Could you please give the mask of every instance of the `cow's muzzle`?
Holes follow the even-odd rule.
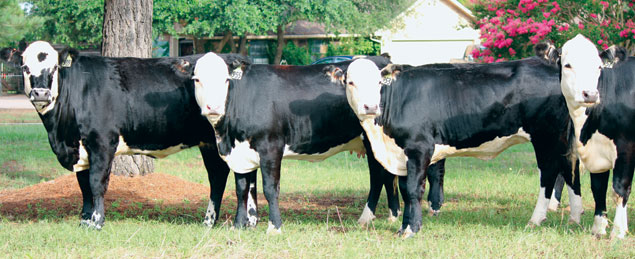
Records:
[[[589,104],[594,104],[598,102],[599,98],[599,92],[596,90],[586,90],[581,92],[583,97],[584,103]]]
[[[52,100],[52,95],[50,90],[49,89],[37,88],[33,88],[30,93],[30,98],[31,102],[36,103],[44,104],[48,104],[53,101]]]

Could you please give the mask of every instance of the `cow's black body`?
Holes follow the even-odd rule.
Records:
[[[382,91],[382,105],[384,110],[377,123],[384,126],[384,132],[395,140],[408,157],[407,166],[408,175],[400,178],[400,188],[406,204],[402,229],[418,232],[421,222],[421,183],[424,178],[424,172],[428,167],[436,144],[450,145],[458,149],[478,146],[497,137],[513,135],[521,128],[530,135],[541,174],[540,184],[549,199],[557,176],[560,172],[577,195],[580,195],[579,174],[571,155],[571,140],[573,132],[564,99],[560,92],[558,68],[536,58],[530,58],[525,60],[487,64],[428,65],[407,69],[401,72],[390,86],[385,86]],[[429,181],[436,181],[438,177],[431,175]],[[430,192],[438,192],[432,183]]]
[[[131,151],[126,153],[139,153],[134,150],[155,151],[177,146],[181,149],[199,146],[207,170],[211,188],[210,198],[214,205],[214,213],[210,213],[209,208],[206,217],[217,217],[229,170],[226,164],[219,156],[216,148],[213,129],[201,114],[195,99],[193,83],[191,79],[191,67],[201,55],[173,58],[142,59],[136,58],[110,58],[95,56],[72,55],[73,52],[65,51],[60,54],[61,61],[71,54],[74,59],[70,67],[59,67],[59,93],[54,107],[40,116],[47,131],[50,144],[60,164],[68,170],[75,171],[83,196],[82,223],[99,228],[103,227],[104,215],[103,196],[107,189],[111,164],[122,138]],[[80,159],[80,142],[88,155],[89,167],[74,168]],[[229,55],[224,57],[230,63],[235,59],[245,59],[236,55]],[[206,218],[206,222],[213,222],[214,218]],[[45,80],[32,78],[31,83],[35,80]]]
[[[597,131],[614,142],[617,150],[617,157],[613,170],[613,189],[618,196],[623,198],[621,205],[625,207],[629,198],[635,165],[635,127],[635,57],[629,57],[628,59],[617,64],[612,68],[603,69],[599,80],[598,87],[602,101],[597,105],[591,108],[587,108],[588,117],[581,131],[580,140],[583,144],[587,144],[592,135]],[[606,195],[609,177],[609,171],[602,173],[591,173],[591,185],[596,204],[595,216],[606,216]]]
[[[245,68],[242,79],[231,81],[227,100],[226,113],[215,126],[219,138],[218,147],[221,155],[228,155],[236,142],[248,141],[251,148],[259,154],[265,195],[269,203],[270,213],[270,221],[276,229],[280,230],[281,220],[278,205],[280,167],[285,146],[296,153],[303,154],[323,153],[332,148],[349,142],[363,133],[359,120],[352,111],[347,101],[344,87],[339,82],[332,82],[330,78],[322,70],[328,65],[294,66],[252,65]],[[368,142],[364,139],[371,176],[371,188],[368,199],[368,207],[374,212],[383,184],[387,189],[389,206],[394,216],[399,208],[398,199],[393,186],[394,176],[385,171],[374,158]],[[237,211],[236,226],[244,226],[247,219],[244,206]],[[385,66],[390,61],[381,57],[373,57],[379,67]],[[333,64],[341,69],[345,69],[351,61]],[[239,195],[239,203],[246,203],[240,200],[247,195]],[[236,187],[238,194],[239,188],[248,184],[241,184]],[[438,166],[442,172],[443,163]]]

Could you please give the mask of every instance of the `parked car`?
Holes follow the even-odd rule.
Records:
[[[348,55],[344,55],[342,56],[332,56],[321,58],[311,63],[311,65],[317,64],[336,63],[348,60],[353,59],[354,56]]]

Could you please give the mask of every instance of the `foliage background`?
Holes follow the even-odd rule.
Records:
[[[632,20],[635,15],[634,0],[619,0],[611,1],[589,0],[560,0],[556,1],[540,0],[470,0],[471,10],[478,20],[475,26],[480,29],[482,45],[485,49],[477,49],[472,53],[474,57],[483,62],[490,62],[527,57],[533,55],[533,45],[541,41],[551,41],[557,46],[561,46],[567,40],[578,34],[583,34],[595,43],[600,48],[605,49],[614,44],[626,47],[631,53],[635,52],[635,25]]]

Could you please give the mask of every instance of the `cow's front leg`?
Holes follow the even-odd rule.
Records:
[[[610,171],[607,171],[602,173],[590,173],[591,189],[592,193],[595,203],[594,222],[591,231],[596,237],[600,237],[606,235],[606,229],[608,225],[608,221],[606,213],[607,209],[606,204],[606,193],[607,193]]]
[[[203,144],[198,146],[203,158],[204,163],[208,176],[208,180],[210,184],[210,198],[206,212],[203,224],[210,227],[217,221],[220,214],[220,209],[229,172],[229,168],[219,155],[217,150],[215,144]]]
[[[234,223],[234,228],[255,227],[258,221],[257,214],[257,199],[256,197],[257,193],[256,188],[257,170],[252,171],[252,172],[244,174],[235,173],[236,192],[237,200],[237,211]]]
[[[116,143],[116,141],[111,142],[107,141],[96,142],[94,141],[88,141],[86,146],[90,162],[89,177],[90,186],[93,198],[93,212],[91,215],[89,223],[89,227],[99,230],[103,227],[105,219],[104,196],[108,188],[111,164],[114,157],[114,148],[112,149],[100,143]]]
[[[278,200],[280,187],[279,183],[280,179],[280,174],[282,155],[282,147],[276,147],[272,146],[261,149],[266,151],[264,153],[259,150],[260,158],[260,166],[262,175],[263,191],[269,205],[269,226],[267,230],[267,234],[277,234],[281,233],[281,228],[282,222],[280,213]]]
[[[408,173],[406,177],[400,177],[400,190],[404,199],[405,206],[402,226],[398,233],[403,237],[407,238],[412,236],[420,230],[422,223],[422,213],[421,202],[423,194],[422,186],[425,179],[426,170],[429,166],[432,151],[427,148],[409,148],[404,151],[408,157],[407,168]],[[434,182],[430,185],[435,185],[439,183]]]
[[[369,170],[370,182],[370,188],[366,203],[363,210],[358,222],[361,225],[365,225],[369,223],[376,218],[375,213],[378,202],[381,194],[382,186],[384,185],[384,181],[383,174],[386,173],[383,168],[375,158],[371,147],[367,137],[364,132],[364,138],[363,142],[365,146],[367,154],[367,161]],[[390,197],[391,194],[387,190],[387,197]],[[398,199],[397,201],[397,207],[398,205]]]
[[[565,184],[563,176],[559,174],[554,185],[554,187],[550,201],[548,206],[548,210],[551,211],[557,211],[560,205],[562,192],[564,188],[564,184]]]
[[[82,193],[83,203],[82,210],[80,214],[80,226],[84,226],[86,227],[90,226],[90,222],[91,216],[93,212],[93,198],[92,191],[90,185],[90,181],[89,177],[90,173],[89,170],[84,170],[76,173],[76,175],[80,189]]]

